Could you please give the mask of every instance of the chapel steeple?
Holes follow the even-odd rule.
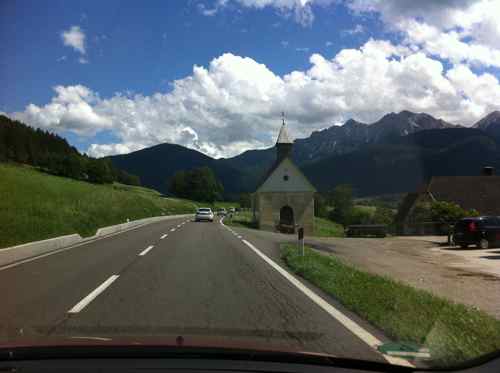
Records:
[[[282,112],[282,125],[280,129],[276,143],[277,155],[277,163],[280,163],[285,157],[290,157],[293,145],[293,141],[291,141],[287,130],[284,116],[284,112]]]

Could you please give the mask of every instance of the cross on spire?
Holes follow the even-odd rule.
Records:
[[[279,132],[277,140],[277,144],[292,144],[292,141],[291,141],[286,128],[285,117],[285,115],[284,110],[281,114],[282,118],[282,125]]]

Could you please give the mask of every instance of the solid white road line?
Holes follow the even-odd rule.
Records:
[[[118,232],[112,233],[107,235],[89,239],[86,241],[55,250],[17,261],[13,263],[7,264],[3,266],[0,266],[0,271],[4,270],[37,260],[66,251],[70,250],[74,248],[112,237],[130,231],[136,230],[144,227],[149,224],[145,224],[129,228]],[[10,248],[8,249],[1,249],[4,250],[9,250],[15,248]]]
[[[120,276],[118,275],[112,275],[98,287],[89,294],[68,311],[68,313],[75,314],[73,313],[78,313],[83,309],[108,287]]]
[[[160,239],[163,239],[167,237],[168,235],[169,234],[165,234],[161,236]]]
[[[245,244],[267,263],[272,267],[303,293],[315,303],[334,318],[355,335],[374,349],[377,350],[378,346],[382,345],[382,341],[381,341],[359,325],[339,311],[312,291],[284,269],[263,253],[248,241],[242,240]],[[406,360],[398,357],[388,356],[383,354],[384,358],[390,363],[413,367],[413,365]]]
[[[78,339],[91,340],[106,341],[110,341],[113,339],[104,337],[83,336],[71,336],[70,339]]]
[[[155,246],[151,245],[149,246],[139,254],[137,255],[142,256],[143,256],[147,254],[152,248],[153,250],[153,247]]]
[[[327,302],[317,295],[262,252],[249,242],[249,241],[242,239],[243,242],[259,256],[301,291],[309,298],[359,338],[376,350],[378,346],[383,344],[381,341],[352,320],[343,314]],[[388,362],[405,366],[413,367],[415,366],[405,359],[394,356],[383,354],[382,355]],[[237,233],[229,227],[224,224],[221,219],[221,224],[232,233],[236,235]]]

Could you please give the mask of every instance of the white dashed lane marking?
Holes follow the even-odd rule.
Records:
[[[160,239],[165,239],[168,235],[169,234],[165,234],[161,236]]]
[[[91,302],[101,293],[115,281],[119,276],[120,275],[112,275],[105,281],[99,286],[95,289],[79,302],[72,308],[67,312],[73,314],[78,313],[82,310]]]
[[[171,232],[173,232],[177,229],[175,228],[170,229]]]
[[[151,245],[149,246],[139,254],[137,255],[142,256],[143,256],[147,254],[152,248],[153,250],[153,247],[155,246]]]

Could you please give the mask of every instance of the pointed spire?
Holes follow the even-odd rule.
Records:
[[[287,129],[286,130],[285,115],[283,111],[282,114],[282,125],[277,139],[276,144],[290,144],[294,143],[290,140]]]

